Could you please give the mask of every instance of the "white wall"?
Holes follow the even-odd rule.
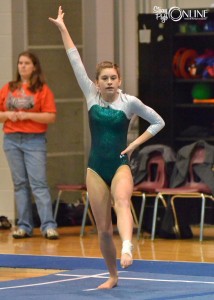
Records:
[[[12,78],[12,0],[5,0],[1,1],[0,20],[0,64],[1,68],[0,75],[0,85],[1,87]],[[15,210],[14,203],[13,190],[10,173],[4,153],[2,149],[3,132],[2,131],[2,124],[0,124],[0,215],[6,215],[9,219],[13,221],[15,217]]]
[[[137,96],[138,92],[138,45],[138,39],[137,30],[138,26],[137,13],[137,8],[136,1],[124,0],[119,0],[119,5],[118,24],[119,30],[115,34],[115,39],[120,40],[118,45],[119,49],[117,49],[119,58],[118,64],[120,65],[122,77],[122,88],[126,93],[131,94]]]
[[[138,3],[139,12],[144,13],[151,13],[153,12],[153,8],[154,6],[158,6],[164,9],[165,8],[169,8],[175,6],[182,8],[209,8],[213,3],[214,5],[214,0],[191,0],[193,1],[185,0],[139,0]]]
[[[179,0],[178,2],[178,6],[181,8],[209,8],[214,2],[214,0],[206,0],[200,1],[202,0],[187,1],[183,0]]]

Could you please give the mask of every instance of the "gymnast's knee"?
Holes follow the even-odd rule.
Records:
[[[130,199],[122,197],[117,197],[119,198],[115,199],[114,206],[116,210],[117,211],[121,209],[128,208],[129,210],[130,206]]]
[[[98,230],[98,233],[100,240],[104,241],[108,241],[112,239],[113,235],[113,231],[112,230],[108,230],[107,232],[107,230],[103,230],[102,232],[102,230]]]

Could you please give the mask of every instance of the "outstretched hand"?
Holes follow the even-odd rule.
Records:
[[[49,20],[57,26],[62,36],[62,41],[63,39],[64,46],[66,50],[72,48],[76,47],[75,46],[69,33],[67,29],[63,19],[64,17],[64,13],[61,6],[59,6],[58,13],[58,15],[56,19],[49,17]]]
[[[49,17],[49,20],[53,23],[60,29],[64,28],[65,26],[63,18],[64,18],[64,13],[61,6],[59,6],[58,13],[58,15],[56,19]]]

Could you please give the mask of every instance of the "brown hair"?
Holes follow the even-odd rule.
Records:
[[[31,76],[29,85],[28,89],[32,92],[34,93],[38,90],[41,90],[45,82],[44,75],[42,71],[41,65],[39,60],[37,56],[33,53],[29,51],[25,51],[21,53],[20,53],[18,57],[17,64],[16,78],[14,81],[10,81],[9,83],[9,87],[12,92],[21,86],[21,77],[18,71],[18,66],[19,60],[21,56],[25,56],[29,58],[32,62],[35,68]]]
[[[97,64],[96,68],[96,72],[95,77],[97,81],[98,79],[100,74],[102,70],[107,68],[111,68],[115,69],[118,75],[119,80],[120,78],[120,70],[118,65],[109,61],[104,61],[102,62],[98,64]]]

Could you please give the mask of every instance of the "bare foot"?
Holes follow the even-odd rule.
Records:
[[[121,267],[123,268],[127,268],[132,265],[133,261],[132,257],[128,254],[126,253],[125,253],[121,255],[121,261],[120,259]]]
[[[110,289],[116,287],[118,282],[118,277],[110,277],[108,280],[99,286],[98,285],[98,289]]]

